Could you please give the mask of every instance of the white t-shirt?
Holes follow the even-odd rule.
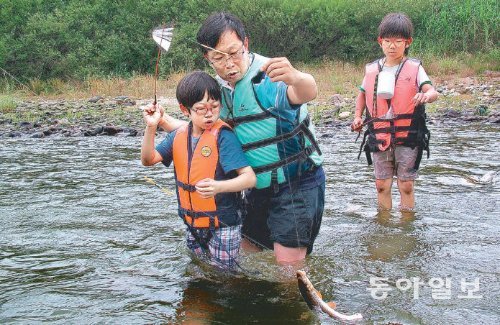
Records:
[[[421,64],[419,67],[417,78],[417,84],[421,87],[425,84],[432,84],[430,80],[430,79]],[[390,67],[385,66],[384,63],[384,59],[380,59],[378,64],[383,65],[382,72],[383,71],[385,71],[393,73],[396,77],[396,74],[398,70],[401,65],[401,63],[398,65]],[[366,78],[366,76],[365,76],[362,83],[361,88],[360,86],[361,91],[365,92]]]

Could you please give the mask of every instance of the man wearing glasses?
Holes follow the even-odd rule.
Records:
[[[246,194],[246,212],[242,232],[244,239],[242,247],[247,250],[273,249],[278,263],[290,264],[303,260],[312,250],[314,241],[319,231],[324,207],[325,175],[321,165],[323,159],[315,138],[314,128],[305,104],[317,96],[317,86],[313,77],[294,68],[286,58],[267,58],[249,51],[248,41],[243,24],[237,17],[229,13],[219,12],[207,17],[197,35],[197,41],[202,47],[203,55],[217,73],[217,78],[222,90],[222,107],[220,117],[232,126],[257,177],[257,186]],[[179,123],[166,114],[161,125],[165,130],[172,130]]]

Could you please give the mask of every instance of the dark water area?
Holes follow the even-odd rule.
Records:
[[[242,256],[242,264],[249,274],[222,275],[191,259],[185,247],[183,224],[176,214],[176,196],[166,194],[144,181],[144,176],[150,177],[163,187],[173,189],[173,171],[160,165],[148,169],[140,164],[140,138],[95,137],[91,138],[50,138],[41,139],[15,138],[0,141],[0,323],[120,323],[131,324],[170,323],[231,324],[241,323],[294,324],[340,323],[318,312],[310,311],[300,296],[292,269],[276,266],[271,252]],[[364,157],[356,161],[359,143],[353,143],[355,135],[346,130],[319,128],[320,142],[326,155],[327,189],[323,224],[313,252],[307,259],[305,267],[312,282],[322,292],[324,300],[337,302],[337,311],[349,314],[359,312],[365,317],[359,324],[496,324],[500,318],[498,310],[500,294],[500,238],[499,234],[500,162],[498,156],[499,126],[472,125],[449,125],[432,128],[431,159],[423,159],[416,187],[417,213],[403,214],[395,209],[389,213],[377,213],[372,168],[367,166]],[[394,206],[398,205],[399,193],[393,187]]]

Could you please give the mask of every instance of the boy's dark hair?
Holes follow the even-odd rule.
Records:
[[[210,47],[215,48],[219,41],[222,34],[226,31],[233,31],[236,33],[240,40],[244,41],[246,36],[244,25],[240,19],[231,13],[223,12],[218,12],[212,14],[204,21],[197,34],[197,42]],[[208,49],[201,47],[204,55],[208,52]]]
[[[208,94],[208,99],[221,100],[221,93],[219,85],[215,79],[205,72],[201,71],[194,71],[183,77],[176,87],[176,96],[179,103],[189,109],[197,102],[201,101],[204,97],[206,91]]]
[[[409,39],[413,36],[413,26],[412,22],[408,16],[403,13],[397,12],[387,14],[382,20],[378,28],[378,38],[399,37]],[[407,55],[410,48],[405,48],[405,54]]]

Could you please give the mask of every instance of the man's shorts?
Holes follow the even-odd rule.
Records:
[[[205,229],[195,230],[197,235],[201,240],[209,238],[208,247],[208,253],[201,247],[200,240],[194,237],[190,230],[186,228],[186,240],[188,248],[197,256],[201,259],[208,259],[208,263],[221,268],[231,269],[235,269],[237,265],[237,258],[239,254],[239,250],[241,241],[241,225],[222,227],[213,230]]]
[[[415,180],[418,176],[417,171],[414,167],[418,152],[418,148],[417,147],[413,149],[405,146],[394,146],[385,151],[373,152],[373,158],[374,172],[376,179],[389,179],[395,176],[401,181]]]
[[[286,186],[277,193],[273,193],[272,189],[252,190],[246,199],[246,215],[243,222],[242,235],[258,246],[264,248],[273,249],[273,243],[276,242],[286,247],[307,247],[307,254],[311,253],[316,238],[320,228],[324,207],[325,188],[324,173],[319,180],[317,177],[290,187]],[[325,173],[321,168],[320,172]]]

